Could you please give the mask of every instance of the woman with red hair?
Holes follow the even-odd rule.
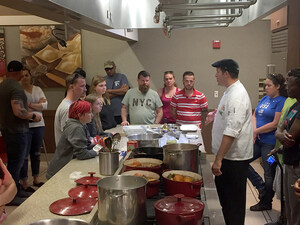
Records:
[[[89,140],[87,131],[84,126],[86,124],[91,122],[92,117],[91,104],[86,101],[80,101],[80,100],[71,104],[69,111],[69,119],[66,123],[61,137],[59,141],[53,158],[50,163],[46,174],[46,178],[49,179],[55,174],[63,167],[74,158],[81,160],[93,158],[97,155],[97,152],[93,150],[93,146]]]

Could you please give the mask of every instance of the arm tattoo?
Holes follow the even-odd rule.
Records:
[[[27,118],[28,116],[28,109],[27,111],[24,107],[23,101],[19,100],[15,100],[14,103],[15,105],[19,105],[18,110],[18,116],[21,118]]]

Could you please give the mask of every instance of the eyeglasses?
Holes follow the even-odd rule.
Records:
[[[111,68],[105,68],[105,71],[108,71],[113,69],[113,67]]]

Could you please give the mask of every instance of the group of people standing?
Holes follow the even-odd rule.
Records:
[[[217,109],[209,113],[206,120],[206,125],[214,120],[212,132],[212,149],[216,157],[212,167],[212,171],[215,176],[215,181],[226,224],[243,225],[245,220],[246,192],[246,182],[248,177],[258,190],[260,201],[255,205],[250,207],[250,211],[260,211],[272,209],[272,201],[274,194],[273,185],[276,163],[271,165],[267,160],[275,151],[276,138],[282,145],[284,171],[283,188],[285,199],[285,214],[288,225],[300,224],[300,202],[296,196],[300,193],[299,182],[300,140],[300,69],[293,69],[287,73],[287,91],[284,77],[280,74],[268,74],[265,83],[266,95],[260,101],[253,114],[249,97],[245,88],[238,79],[239,67],[235,61],[230,59],[225,59],[212,64],[216,69],[216,76],[218,85],[227,87]],[[260,157],[261,157],[264,170],[264,181],[256,172],[249,163]],[[282,110],[285,102],[290,105],[285,107],[286,112],[282,119],[283,122],[278,126]],[[295,101],[286,100],[287,95],[291,98],[295,98]],[[270,224],[282,224],[278,221]]]
[[[194,88],[195,76],[193,72],[185,71],[182,78],[183,86],[182,90],[177,87],[174,73],[170,70],[164,73],[164,87],[156,92],[150,88],[150,73],[143,70],[137,74],[137,88],[130,88],[128,80],[124,74],[116,73],[116,64],[112,61],[104,62],[105,77],[98,75],[93,77],[90,87],[86,84],[84,71],[79,68],[71,75],[66,78],[66,95],[56,110],[54,127],[56,150],[48,168],[46,176],[48,180],[73,158],[81,160],[95,157],[98,153],[94,147],[99,141],[99,137],[112,135],[103,132],[118,125],[164,123],[195,124],[204,129],[208,123],[213,122],[212,135],[212,149],[216,157],[212,167],[216,185],[226,224],[243,225],[245,218],[246,196],[246,182],[248,177],[258,190],[260,202],[249,209],[253,211],[271,210],[274,193],[272,186],[275,174],[275,164],[268,164],[267,159],[275,147],[276,138],[282,145],[283,161],[285,168],[284,191],[286,198],[286,212],[288,224],[300,224],[299,208],[300,202],[296,199],[291,187],[299,177],[300,144],[300,69],[291,70],[287,76],[287,93],[284,76],[277,74],[268,74],[265,83],[266,95],[260,101],[253,114],[249,96],[245,88],[238,78],[239,72],[238,63],[231,59],[223,59],[212,64],[216,69],[216,77],[218,85],[227,87],[217,109],[209,113],[207,100],[204,94]],[[38,181],[40,148],[42,143],[45,127],[41,111],[47,108],[47,100],[41,89],[33,85],[30,71],[25,69],[20,62],[12,61],[8,66],[7,79],[0,84],[0,107],[4,109],[0,112],[1,132],[6,144],[8,163],[8,170],[17,185],[17,193],[14,198],[10,197],[3,203],[20,204],[29,196],[26,191],[29,185],[26,181],[29,153],[31,158],[32,174],[34,178],[34,185],[39,186],[43,185]],[[249,163],[262,156],[264,172],[264,181],[255,171]],[[291,108],[285,107],[287,95],[295,100],[289,102]],[[5,185],[11,189],[11,182],[6,181]],[[283,117],[282,113],[283,107],[287,111]],[[17,82],[21,80],[22,86]]]
[[[33,185],[39,187],[44,184],[38,181],[40,161],[40,149],[42,144],[45,127],[41,111],[47,108],[47,101],[44,94],[40,88],[32,84],[32,76],[28,68],[24,67],[19,61],[11,61],[7,67],[7,75],[5,80],[0,85],[0,108],[2,109],[0,113],[0,127],[1,133],[5,142],[7,157],[7,168],[13,179],[17,189],[17,193],[13,197],[8,203],[11,205],[19,205],[27,199],[35,190],[27,183],[28,157],[30,154],[33,180]]]

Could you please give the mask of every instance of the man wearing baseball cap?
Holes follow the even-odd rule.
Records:
[[[110,60],[109,60],[104,63],[104,68],[106,72],[107,76],[105,76],[107,89],[106,92],[108,93],[111,100],[111,104],[113,109],[115,121],[118,123],[116,124],[121,124],[122,121],[121,116],[122,101],[125,95],[129,88],[129,86],[127,78],[124,74],[116,73],[116,66],[114,62]]]
[[[252,109],[250,99],[246,90],[242,84],[238,79],[239,69],[238,63],[231,59],[223,59],[212,64],[216,69],[216,77],[218,85],[227,87],[219,104],[218,109],[208,115],[207,119],[207,123],[213,120],[212,137],[212,148],[213,152],[216,156],[215,160],[212,166],[212,172],[215,176],[215,182],[223,213],[226,224],[244,225],[246,204],[246,188],[247,174],[249,163],[249,159],[253,158],[253,138],[252,115]]]
[[[18,190],[17,194],[13,200],[8,204],[13,205],[20,205],[30,194],[22,189],[19,183],[20,173],[24,161],[28,140],[27,136],[29,129],[29,120],[36,122],[41,121],[41,116],[32,112],[28,112],[27,98],[22,87],[18,82],[23,76],[23,65],[18,61],[11,61],[7,67],[7,75],[5,80],[0,85],[0,130],[6,145],[7,161],[7,168],[16,183]]]

